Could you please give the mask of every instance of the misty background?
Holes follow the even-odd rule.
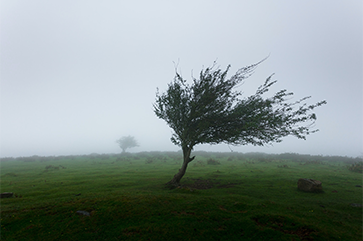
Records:
[[[270,55],[238,90],[242,90],[245,97],[252,95],[271,73],[278,80],[267,96],[283,88],[294,93],[294,101],[306,96],[313,96],[306,102],[312,104],[325,99],[328,104],[316,109],[317,121],[315,125],[320,131],[307,137],[306,141],[290,137],[286,138],[280,143],[265,147],[216,145],[197,145],[195,150],[251,152],[281,153],[288,152],[317,155],[345,155],[355,157],[363,154],[363,97],[362,70],[363,40],[362,1],[351,0],[341,1],[197,1],[88,1],[42,1],[36,0],[28,1],[2,0],[0,7],[1,74],[0,97],[0,156],[71,155],[98,153],[118,153],[122,151],[115,141],[123,136],[133,135],[141,146],[127,150],[132,152],[149,151],[176,151],[181,149],[170,142],[172,131],[163,120],[158,119],[152,111],[157,86],[163,93],[175,75],[175,63],[184,78],[191,81],[191,75],[197,77],[201,69],[212,65],[215,59],[223,70],[231,63],[230,76],[240,68],[255,63]]]

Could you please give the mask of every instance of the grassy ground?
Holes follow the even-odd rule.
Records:
[[[197,153],[197,157],[189,166],[180,188],[169,190],[164,185],[180,169],[181,153],[140,153],[121,156],[92,155],[92,156],[33,158],[1,161],[1,192],[14,192],[14,198],[1,199],[1,240],[253,240],[362,240],[362,186],[362,174],[348,169],[344,158],[328,162],[322,157],[311,157],[259,156],[213,153]],[[311,178],[323,182],[323,193],[306,193],[297,190],[297,182],[298,178]],[[77,210],[89,212],[90,216],[78,214]]]

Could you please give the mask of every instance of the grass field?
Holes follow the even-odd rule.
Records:
[[[229,153],[215,153],[197,152],[195,160],[191,162],[184,177],[180,188],[168,189],[163,185],[171,179],[181,166],[181,153],[171,152],[145,152],[136,154],[114,155],[98,155],[51,157],[5,158],[1,159],[1,192],[14,192],[14,198],[1,198],[1,240],[173,240],[353,240],[362,240],[362,173],[349,170],[356,163],[362,160],[342,157],[305,156],[293,154],[274,155]],[[322,181],[324,193],[305,193],[297,189],[298,178],[310,178]],[[90,216],[77,213],[84,210]]]

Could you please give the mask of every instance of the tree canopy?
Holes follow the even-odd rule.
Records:
[[[193,160],[190,156],[191,151],[195,145],[207,143],[212,144],[225,143],[235,145],[244,145],[249,144],[261,146],[275,142],[281,142],[283,137],[290,135],[306,140],[306,136],[319,130],[312,129],[316,119],[316,114],[311,112],[317,107],[327,103],[323,101],[310,105],[304,102],[311,97],[309,96],[293,102],[289,102],[293,93],[284,89],[279,91],[270,97],[264,96],[277,81],[272,79],[273,75],[269,76],[264,83],[257,89],[256,93],[248,97],[242,98],[242,92],[235,89],[246,80],[263,60],[255,64],[240,69],[228,79],[227,76],[230,65],[224,70],[216,68],[216,64],[201,71],[198,79],[194,78],[191,85],[176,71],[174,81],[169,84],[165,93],[156,92],[156,102],[153,106],[157,117],[164,120],[174,131],[170,140],[182,148],[186,164]],[[173,182],[179,183],[180,179]]]
[[[126,152],[126,149],[138,146],[140,145],[138,143],[133,136],[125,136],[116,141],[116,143],[118,143],[120,147],[121,148],[123,153]]]

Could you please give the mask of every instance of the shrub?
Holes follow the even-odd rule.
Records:
[[[130,160],[126,157],[119,157],[115,160],[118,162],[120,161],[123,162],[129,162]]]
[[[154,162],[154,159],[152,158],[147,158],[145,162],[146,164],[150,164]]]
[[[60,164],[57,168],[57,166],[49,165],[45,167],[46,171],[51,170],[52,170],[66,169],[66,167],[65,167],[61,165]]]
[[[203,162],[203,161],[198,160],[198,162],[197,160],[194,164],[194,166],[205,166]]]
[[[277,166],[280,168],[288,168],[288,165],[284,164],[285,165]]]
[[[363,173],[363,162],[357,162],[353,164],[349,166],[348,165],[348,169],[353,172]]]
[[[208,161],[207,159],[207,164],[210,165],[220,165],[220,162],[213,159],[209,159]]]

